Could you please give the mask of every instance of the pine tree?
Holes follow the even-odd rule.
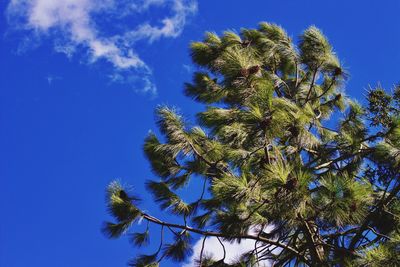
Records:
[[[116,220],[105,224],[104,230],[110,238],[116,238],[136,228],[134,223],[141,219],[151,225],[159,225],[161,237],[159,248],[154,254],[139,256],[130,262],[131,266],[158,266],[163,258],[183,262],[192,252],[193,238],[202,239],[205,246],[207,238],[216,237],[221,241],[255,240],[255,249],[238,256],[238,262],[228,263],[221,259],[211,259],[201,252],[197,261],[197,266],[255,266],[267,260],[278,266],[400,266],[400,201],[399,197],[400,185],[400,88],[394,88],[391,95],[379,86],[367,91],[367,105],[364,107],[348,98],[343,91],[347,74],[326,38],[320,30],[312,26],[302,33],[296,45],[284,30],[276,24],[261,23],[258,29],[242,29],[239,35],[229,30],[221,35],[207,32],[203,41],[191,43],[191,58],[200,71],[194,73],[193,82],[185,84],[185,94],[200,103],[205,104],[205,109],[197,114],[197,126],[192,126],[173,108],[162,106],[156,110],[161,139],[151,132],[145,140],[144,150],[154,173],[161,179],[148,181],[146,186],[162,209],[179,218],[179,222],[169,222],[155,217],[139,208],[138,197],[117,182],[111,183],[107,190],[108,209]],[[196,201],[186,202],[177,191],[187,185],[190,179],[201,180],[202,188],[190,189],[200,196]],[[144,232],[132,234],[133,243],[139,246],[149,243],[150,233],[148,225]]]

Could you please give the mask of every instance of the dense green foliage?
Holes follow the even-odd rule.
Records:
[[[161,139],[152,133],[145,139],[144,150],[154,172],[161,180],[147,182],[147,187],[160,207],[181,219],[180,223],[170,223],[154,217],[138,207],[137,200],[116,181],[108,187],[108,207],[117,222],[105,224],[105,232],[111,237],[118,237],[134,228],[135,221],[144,220],[149,224],[160,225],[162,238],[159,248],[154,254],[141,256],[129,262],[133,266],[158,266],[161,260],[166,258],[183,262],[192,252],[193,238],[217,237],[222,241],[256,240],[254,249],[238,257],[238,263],[228,263],[221,259],[212,259],[200,253],[197,264],[201,266],[256,266],[270,260],[277,266],[400,266],[399,200],[400,182],[400,122],[399,117],[400,89],[394,88],[392,94],[387,94],[382,88],[370,89],[367,93],[368,104],[364,107],[346,97],[343,91],[346,74],[326,37],[314,26],[301,33],[297,46],[282,28],[273,24],[261,23],[258,29],[242,29],[240,35],[229,31],[220,36],[207,32],[204,41],[191,43],[191,56],[200,71],[194,73],[193,82],[185,85],[185,94],[198,102],[205,104],[205,110],[197,114],[198,126],[191,127],[173,108],[161,107],[156,110]],[[176,192],[187,185],[190,179],[201,179],[204,188],[195,188],[200,198],[188,203]],[[145,232],[132,234],[133,243],[139,246],[150,242],[150,232],[148,227]]]

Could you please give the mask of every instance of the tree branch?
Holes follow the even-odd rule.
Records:
[[[311,84],[305,100],[305,101],[302,106],[303,108],[306,105],[309,100],[310,94],[311,96],[311,92],[314,87],[316,76],[318,72],[319,66],[317,66],[313,74]]]
[[[230,239],[249,239],[258,241],[266,243],[277,246],[290,251],[305,262],[309,261],[298,251],[292,247],[278,241],[267,238],[260,236],[248,234],[238,235],[227,235],[217,232],[211,231],[207,231],[195,228],[188,226],[172,223],[170,223],[160,220],[157,218],[145,213],[142,213],[141,216],[145,219],[150,221],[156,224],[169,227],[176,228],[188,231],[202,235],[209,236],[220,237]]]
[[[385,205],[390,202],[393,197],[395,197],[400,190],[400,182],[392,191],[389,196],[385,199],[385,198],[382,199],[375,209],[372,210],[366,217],[363,223],[359,228],[356,234],[352,239],[350,243],[349,248],[350,250],[354,250],[355,247],[358,242],[362,236],[362,233],[367,229],[372,218],[376,211],[384,207],[384,205]]]

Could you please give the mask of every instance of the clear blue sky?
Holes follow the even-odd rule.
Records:
[[[315,25],[323,30],[351,75],[346,87],[347,93],[361,101],[366,88],[379,82],[388,89],[394,84],[400,82],[400,1],[321,1],[313,0],[257,1],[207,0],[199,1],[197,8],[186,1],[157,1],[146,8],[141,1],[119,1],[122,7],[96,8],[97,0],[84,0],[52,1],[72,3],[75,9],[55,4],[48,0],[32,1],[14,0],[12,5],[6,0],[0,2],[0,224],[0,267],[38,266],[43,267],[95,267],[123,266],[137,251],[123,237],[119,240],[107,240],[100,231],[103,220],[110,219],[104,204],[105,188],[110,181],[117,178],[134,186],[140,195],[145,195],[143,182],[153,176],[141,150],[143,140],[149,130],[155,128],[153,109],[159,104],[175,105],[190,118],[201,107],[182,95],[183,82],[191,80],[191,65],[187,47],[192,40],[200,40],[206,30],[220,33],[224,30],[256,26],[261,20],[281,24],[295,39],[308,25]],[[143,204],[153,215],[163,215],[146,197]],[[161,23],[164,17],[177,25],[172,29]],[[185,7],[173,6],[171,2],[184,3]],[[43,2],[43,6],[25,5],[35,3]],[[131,2],[139,5],[126,8]],[[170,262],[161,266],[176,266]]]

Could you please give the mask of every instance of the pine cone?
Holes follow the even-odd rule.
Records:
[[[293,137],[297,137],[299,134],[300,133],[299,129],[295,126],[291,126],[288,130],[291,134]]]
[[[260,66],[258,65],[254,66],[253,66],[248,69],[249,73],[249,75],[257,74],[260,70]]]
[[[129,200],[129,196],[127,195],[125,191],[121,190],[119,192],[119,197],[123,200],[128,201]]]
[[[333,73],[334,76],[338,76],[342,74],[343,72],[343,71],[340,67],[336,67]]]
[[[285,187],[286,189],[290,191],[294,190],[297,187],[298,183],[298,182],[296,178],[291,178],[286,182]]]
[[[270,124],[272,120],[272,115],[267,115],[269,116],[265,116],[261,122],[259,124],[262,129],[266,129]]]
[[[241,76],[246,77],[250,76],[249,75],[249,73],[248,69],[244,68],[240,70],[240,72]]]
[[[353,212],[355,212],[357,209],[357,203],[353,202],[350,206],[350,210]]]

